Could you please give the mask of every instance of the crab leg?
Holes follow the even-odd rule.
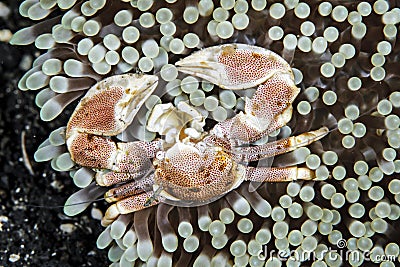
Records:
[[[130,213],[147,208],[148,207],[156,205],[159,202],[157,193],[153,191],[154,179],[154,172],[150,175],[146,176],[143,178],[111,189],[106,192],[104,197],[108,203],[116,202],[109,207],[106,212],[104,217],[102,219],[102,225],[105,226],[111,223],[121,214],[126,214]]]
[[[105,186],[105,187],[118,184],[123,183],[127,181],[136,180],[143,178],[152,172],[154,172],[154,168],[149,164],[151,160],[142,160],[143,165],[139,168],[137,170],[133,170],[130,172],[118,172],[110,170],[101,170],[96,172],[95,178],[97,183],[101,186]],[[145,166],[144,168],[141,167]],[[129,168],[132,169],[134,168]]]
[[[101,222],[103,226],[106,226],[113,222],[120,214],[126,214],[130,213],[150,207],[158,204],[158,200],[154,198],[154,201],[149,202],[149,199],[152,199],[154,197],[154,193],[151,191],[145,192],[125,198],[113,204],[107,209],[105,214]]]
[[[292,109],[291,104],[299,92],[299,88],[295,86],[292,70],[287,62],[279,56],[271,51],[263,48],[241,44],[229,44],[204,49],[189,56],[176,63],[179,71],[203,78],[225,89],[244,89],[258,86],[257,90],[252,99],[246,99],[245,112],[241,113],[229,120],[217,124],[212,133],[217,135],[222,138],[229,140],[238,140],[241,144],[255,141],[272,131],[283,126],[291,119]]]
[[[238,161],[256,161],[265,158],[271,157],[289,152],[294,150],[300,147],[306,146],[324,137],[330,130],[326,127],[319,128],[321,129],[301,134],[297,136],[293,136],[276,141],[257,146],[249,147],[236,147],[233,149],[234,153],[233,157]]]
[[[245,181],[262,182],[288,182],[298,180],[310,180],[316,178],[314,171],[307,168],[299,168],[295,166],[293,167],[284,167],[280,168],[276,167],[246,167],[246,172]]]
[[[154,182],[154,173],[140,180],[131,182],[126,184],[110,190],[106,192],[105,196],[106,202],[116,202],[108,208],[102,220],[102,225],[107,225],[114,221],[120,214],[127,214],[158,204],[158,200],[154,193],[152,189]]]
[[[144,193],[146,191],[153,191],[152,187],[154,183],[154,174],[150,174],[152,175],[147,176],[142,179],[131,182],[117,187],[109,190],[105,193],[105,197],[106,201],[110,203],[119,201],[127,197]]]

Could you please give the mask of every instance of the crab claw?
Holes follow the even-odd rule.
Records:
[[[152,75],[134,74],[125,74],[110,77],[99,82],[89,89],[87,93],[81,100],[71,117],[68,123],[66,135],[68,140],[74,132],[81,132],[96,135],[113,136],[118,134],[124,130],[132,121],[134,117],[147,98],[151,95],[157,86],[158,78]]]
[[[139,74],[123,74],[108,78],[99,82],[89,89],[87,93],[80,102],[71,117],[68,123],[66,133],[66,142],[73,161],[82,166],[101,168],[109,168],[110,163],[115,156],[118,150],[116,143],[103,136],[114,136],[125,130],[128,125],[130,125],[134,117],[147,98],[152,94],[157,85],[158,79],[156,76]]]
[[[293,76],[290,66],[285,60],[275,53],[266,49],[254,46],[243,44],[227,44],[206,48],[194,53],[181,60],[176,63],[179,71],[199,77],[217,85],[222,88],[236,90],[250,88],[262,84],[277,72],[287,73]]]

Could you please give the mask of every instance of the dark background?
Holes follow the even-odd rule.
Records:
[[[14,47],[4,42],[0,42],[0,102],[1,106],[0,121],[0,266],[105,266],[109,264],[106,252],[96,249],[96,238],[103,229],[99,221],[92,218],[89,210],[79,216],[71,218],[63,215],[62,206],[69,195],[77,190],[68,174],[55,172],[51,168],[49,162],[39,163],[34,162],[33,155],[38,145],[45,140],[52,130],[66,124],[66,116],[59,118],[53,123],[47,123],[40,120],[39,115],[39,108],[34,104],[35,92],[30,91],[24,92],[17,88],[18,81],[27,69],[21,69],[21,60],[35,59],[39,52],[32,46]],[[31,22],[18,14],[18,6],[23,1],[0,1],[9,7],[11,12],[8,17],[0,17],[0,30],[9,30],[13,33],[22,28],[29,26]],[[63,232],[59,227],[66,224],[74,226],[75,230],[71,233]],[[29,171],[24,162],[23,151],[24,146],[28,157],[24,160],[32,165],[33,174]],[[10,257],[18,259],[14,262],[10,261]],[[20,140],[25,134],[25,141]]]

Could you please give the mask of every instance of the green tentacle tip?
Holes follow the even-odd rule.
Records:
[[[209,231],[211,235],[216,237],[220,236],[225,233],[226,228],[224,223],[218,220],[214,220],[216,221],[211,222],[211,225],[210,223],[208,232]]]

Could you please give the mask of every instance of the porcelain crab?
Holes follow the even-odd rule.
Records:
[[[327,127],[257,146],[243,146],[259,139],[283,126],[292,118],[292,103],[301,89],[295,87],[293,73],[288,63],[272,51],[259,47],[241,44],[227,44],[202,49],[176,62],[177,69],[181,72],[202,78],[224,89],[239,90],[258,86],[252,98],[246,100],[244,112],[239,113],[231,118],[218,123],[208,132],[202,130],[202,119],[198,117],[195,109],[186,104],[175,108],[158,106],[169,111],[165,113],[153,112],[149,128],[158,120],[168,124],[168,118],[179,116],[189,116],[198,118],[182,126],[173,143],[159,139],[149,142],[140,141],[124,143],[115,141],[110,137],[121,133],[129,125],[144,102],[154,91],[158,82],[157,76],[142,74],[126,74],[110,77],[101,81],[92,87],[78,105],[69,121],[66,132],[67,144],[71,157],[77,164],[95,169],[97,183],[102,186],[114,186],[106,194],[106,199],[110,202],[115,202],[108,209],[102,222],[104,226],[110,223],[121,214],[130,213],[156,204],[160,201],[179,206],[194,206],[209,203],[238,187],[244,181],[271,182],[284,182],[299,179],[312,179],[316,176],[312,170],[295,166],[282,168],[268,167],[251,167],[241,163],[263,159],[284,153],[309,144],[325,136],[328,132]],[[162,136],[166,132],[158,129]]]

